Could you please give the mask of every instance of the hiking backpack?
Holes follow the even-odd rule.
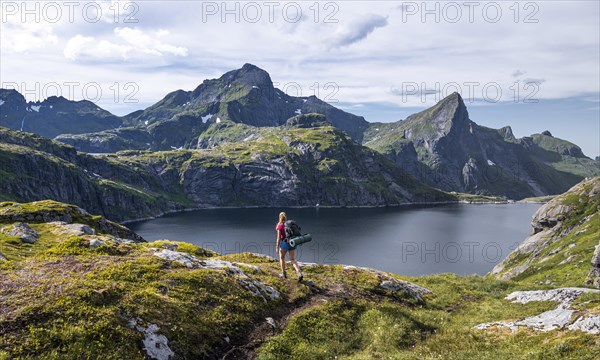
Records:
[[[300,226],[293,220],[287,220],[284,224],[284,228],[286,236],[286,239],[297,237],[302,235]]]

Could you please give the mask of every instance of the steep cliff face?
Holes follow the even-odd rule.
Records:
[[[426,186],[419,182],[381,155],[356,143],[344,133],[330,126],[305,128],[296,127],[264,128],[259,136],[241,142],[213,141],[213,148],[196,150],[177,150],[162,152],[130,151],[108,156],[92,156],[76,152],[72,147],[30,134],[0,128],[0,168],[3,175],[0,181],[0,199],[24,201],[50,199],[75,204],[118,221],[160,215],[167,211],[204,206],[261,206],[324,205],[339,206],[394,205],[412,202],[453,201],[454,197]],[[239,124],[229,123],[229,132],[239,135]]]
[[[494,268],[491,274],[502,279],[513,279],[520,280],[525,283],[535,283],[540,282],[550,284],[557,282],[567,286],[593,285],[600,288],[598,256],[598,248],[600,236],[600,176],[587,179],[576,185],[567,192],[555,198],[540,208],[532,218],[532,235],[524,241],[503,261]]]
[[[401,203],[452,199],[447,195],[424,186],[379,154],[359,145],[342,132],[330,126],[311,128],[264,128],[259,133],[252,132],[245,142],[238,138],[246,136],[247,126],[231,123],[212,124],[218,131],[213,132],[209,129],[206,134],[215,134],[220,137],[207,136],[198,142],[207,148],[198,151],[182,150],[158,154],[141,153],[136,157],[128,155],[128,161],[141,162],[145,167],[162,168],[165,162],[180,170],[178,179],[185,193],[194,203],[216,205],[258,205],[265,206],[298,205],[312,206],[316,204],[337,206],[356,205],[393,205]]]
[[[112,159],[79,154],[71,147],[36,135],[0,128],[0,199],[15,201],[29,201],[50,199],[75,204],[118,221],[135,218],[155,216],[170,210],[181,208],[183,206],[169,199],[177,196],[168,188],[163,186],[159,178],[141,169],[131,168]]]
[[[100,108],[90,101],[71,101],[61,97],[52,96],[41,102],[27,102],[23,96],[15,90],[0,89],[0,126],[36,133],[48,137],[54,137],[60,134],[77,134],[101,131],[118,127],[123,123],[120,118]]]
[[[280,133],[264,134],[262,139],[241,145],[237,143],[223,143],[214,149],[210,157],[204,156],[188,161],[181,174],[184,188],[196,202],[255,204],[271,206],[286,205],[392,205],[415,201],[425,201],[445,198],[440,193],[423,188],[411,177],[376,153],[363,148],[332,127],[324,127],[319,133],[313,129],[293,129]],[[226,184],[231,184],[228,192],[223,192]],[[208,189],[199,184],[211,184]],[[241,161],[245,154],[250,157]],[[194,191],[201,188],[202,192]],[[234,155],[220,155],[230,153]]]
[[[55,137],[55,140],[72,146],[79,151],[90,153],[112,153],[123,150],[147,150],[152,148],[152,144],[154,140],[150,133],[146,129],[130,127],[114,129],[99,132],[71,135],[65,134]]]
[[[423,182],[446,190],[488,195],[499,195],[514,199],[526,197],[561,193],[582,179],[582,174],[599,175],[600,170],[599,164],[593,160],[586,158],[576,146],[560,139],[547,140],[548,135],[537,135],[532,138],[516,139],[509,126],[498,130],[480,126],[470,120],[465,104],[459,94],[454,93],[441,101],[433,107],[392,124],[372,124],[370,129],[366,132],[364,144],[385,154]],[[409,142],[414,146],[416,154],[410,151]]]

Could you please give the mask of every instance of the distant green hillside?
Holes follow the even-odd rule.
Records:
[[[25,201],[50,199],[79,205],[117,221],[161,215],[168,211],[207,206],[313,206],[317,204],[336,206],[369,206],[446,201],[456,201],[456,196],[439,191],[422,184],[383,156],[356,143],[344,133],[328,124],[322,117],[316,117],[316,124],[308,116],[279,128],[263,128],[245,141],[237,141],[246,134],[247,126],[226,121],[212,125],[206,134],[206,149],[157,152],[145,151],[127,151],[107,156],[92,156],[77,152],[72,147],[34,135],[0,128],[0,167],[3,175],[0,181],[0,200]]]

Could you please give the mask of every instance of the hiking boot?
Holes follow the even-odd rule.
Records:
[[[281,272],[279,276],[279,277],[283,279],[287,278],[287,276],[286,272]]]
[[[298,275],[298,282],[301,282],[303,279],[303,275],[304,274],[300,273]]]

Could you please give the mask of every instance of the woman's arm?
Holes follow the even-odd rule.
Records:
[[[276,240],[276,246],[275,253],[277,254],[278,252],[281,240],[280,237],[280,233],[278,229],[276,228],[277,239]]]

